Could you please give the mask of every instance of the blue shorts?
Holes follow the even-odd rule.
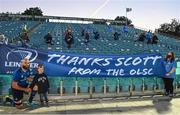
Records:
[[[24,91],[14,89],[13,87],[12,90],[13,99],[15,103],[23,99],[23,95]]]

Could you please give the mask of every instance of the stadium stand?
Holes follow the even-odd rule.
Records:
[[[34,28],[32,27],[38,23],[37,21],[0,21],[0,33],[4,34],[4,35],[10,39],[11,42],[11,39],[14,39],[19,36],[19,35],[22,31],[22,28],[25,23],[27,25],[29,29],[32,28]]]
[[[39,23],[39,21],[22,21],[0,21],[0,33],[2,33],[10,39],[15,39],[21,31],[23,24],[27,24],[29,29],[33,28],[33,30],[29,31],[30,43],[33,49],[35,48],[53,51],[65,52],[69,53],[88,54],[132,54],[154,52],[158,52],[164,55],[169,51],[174,51],[179,62],[177,64],[177,76],[174,82],[174,86],[176,90],[180,89],[180,40],[175,39],[171,38],[158,34],[158,44],[151,45],[144,42],[134,42],[133,36],[137,33],[139,34],[145,31],[132,27],[128,27],[128,34],[124,35],[122,31],[123,26],[112,25],[113,31],[117,31],[121,33],[120,39],[115,41],[113,38],[113,33],[109,31],[108,25],[92,24],[73,23],[55,22],[43,22]],[[68,78],[62,77],[50,77],[50,94],[73,95],[87,94],[91,92],[94,94],[103,94],[110,93],[118,95],[125,93],[129,95],[146,94],[156,94],[159,92],[163,92],[163,84],[161,79],[154,76],[146,78],[145,77],[141,78],[79,78],[81,77]],[[9,93],[9,91],[11,80],[11,75],[0,75],[0,91],[2,90],[1,94],[5,95]],[[71,49],[68,49],[64,40],[64,36],[65,30],[70,26],[72,30],[74,38],[74,43]],[[83,38],[81,34],[82,29],[87,29],[90,34],[90,41],[87,46],[84,43]],[[49,31],[53,37],[53,44],[49,49],[45,42],[44,37]],[[93,31],[98,31],[100,35],[100,39],[96,40],[93,35]],[[38,23],[39,25],[35,27]]]

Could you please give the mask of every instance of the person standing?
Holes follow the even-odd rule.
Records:
[[[66,30],[65,35],[65,41],[67,45],[67,47],[69,50],[74,42],[74,38],[72,32],[72,30],[70,28]]]
[[[173,97],[173,82],[176,75],[176,65],[175,56],[173,52],[168,52],[168,53],[165,58],[164,62],[166,73],[165,77],[163,79],[165,87],[165,95],[171,97]]]
[[[31,86],[31,87],[35,88],[33,87],[37,87],[36,89],[40,97],[40,101],[42,106],[44,105],[44,99],[46,103],[46,106],[50,106],[48,104],[48,99],[47,95],[49,87],[49,82],[48,78],[44,72],[44,66],[43,64],[39,64],[37,69],[37,73],[34,78]]]

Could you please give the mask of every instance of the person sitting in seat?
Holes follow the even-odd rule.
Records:
[[[123,26],[123,28],[122,32],[126,34],[128,33],[128,28],[125,26]]]
[[[82,38],[84,35],[85,31],[86,30],[82,29],[81,34]]]
[[[152,44],[157,44],[158,42],[158,38],[156,34],[154,32],[152,39]]]
[[[22,45],[22,47],[30,47],[29,43],[30,41],[29,37],[27,32],[23,32],[20,36]]]
[[[115,32],[114,35],[114,40],[119,40],[119,37],[121,34],[117,32]]]
[[[87,45],[89,41],[89,34],[90,33],[86,32],[85,33],[84,43]]]
[[[48,46],[49,48],[52,44],[52,36],[49,31],[44,37],[44,39],[45,39]]]
[[[22,33],[22,37],[21,35],[22,40],[26,43],[29,43],[30,41],[28,35],[28,34],[29,33],[26,32]]]
[[[22,32],[26,32],[27,34],[28,30],[27,24],[24,24],[22,28]]]
[[[145,37],[147,40],[147,44],[150,44],[152,41],[152,33],[150,31],[149,29],[149,31],[145,33]]]
[[[138,41],[138,37],[139,37],[138,33],[136,32],[134,36],[134,42]]]
[[[124,37],[126,38],[128,35],[128,31],[129,31],[127,26],[123,26],[122,31]]]
[[[143,42],[144,42],[145,34],[144,32],[140,34],[138,41]]]
[[[5,37],[4,34],[0,34],[0,43],[3,44],[8,44],[8,38]]]
[[[94,39],[97,39],[95,40],[99,39],[100,35],[98,31],[93,32],[94,34]]]

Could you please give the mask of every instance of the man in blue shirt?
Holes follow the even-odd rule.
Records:
[[[169,52],[166,56],[164,63],[166,72],[166,76],[163,78],[165,86],[165,95],[168,96],[173,97],[173,82],[176,75],[176,64],[175,57],[173,52]]]
[[[150,44],[151,42],[152,37],[152,33],[150,31],[149,29],[149,31],[145,33],[145,36],[147,40],[147,44]]]
[[[123,26],[123,31],[122,29],[123,33],[126,33],[127,35],[128,31],[128,28],[125,26]]]
[[[23,94],[25,92],[31,92],[31,89],[27,86],[29,85],[28,82],[30,82],[32,80],[30,74],[31,76],[31,73],[29,67],[30,67],[29,60],[27,59],[23,59],[21,62],[20,68],[19,68],[15,71],[13,75],[12,86],[12,91],[13,97],[15,104],[15,106],[19,109],[23,108],[23,102],[22,104]]]

